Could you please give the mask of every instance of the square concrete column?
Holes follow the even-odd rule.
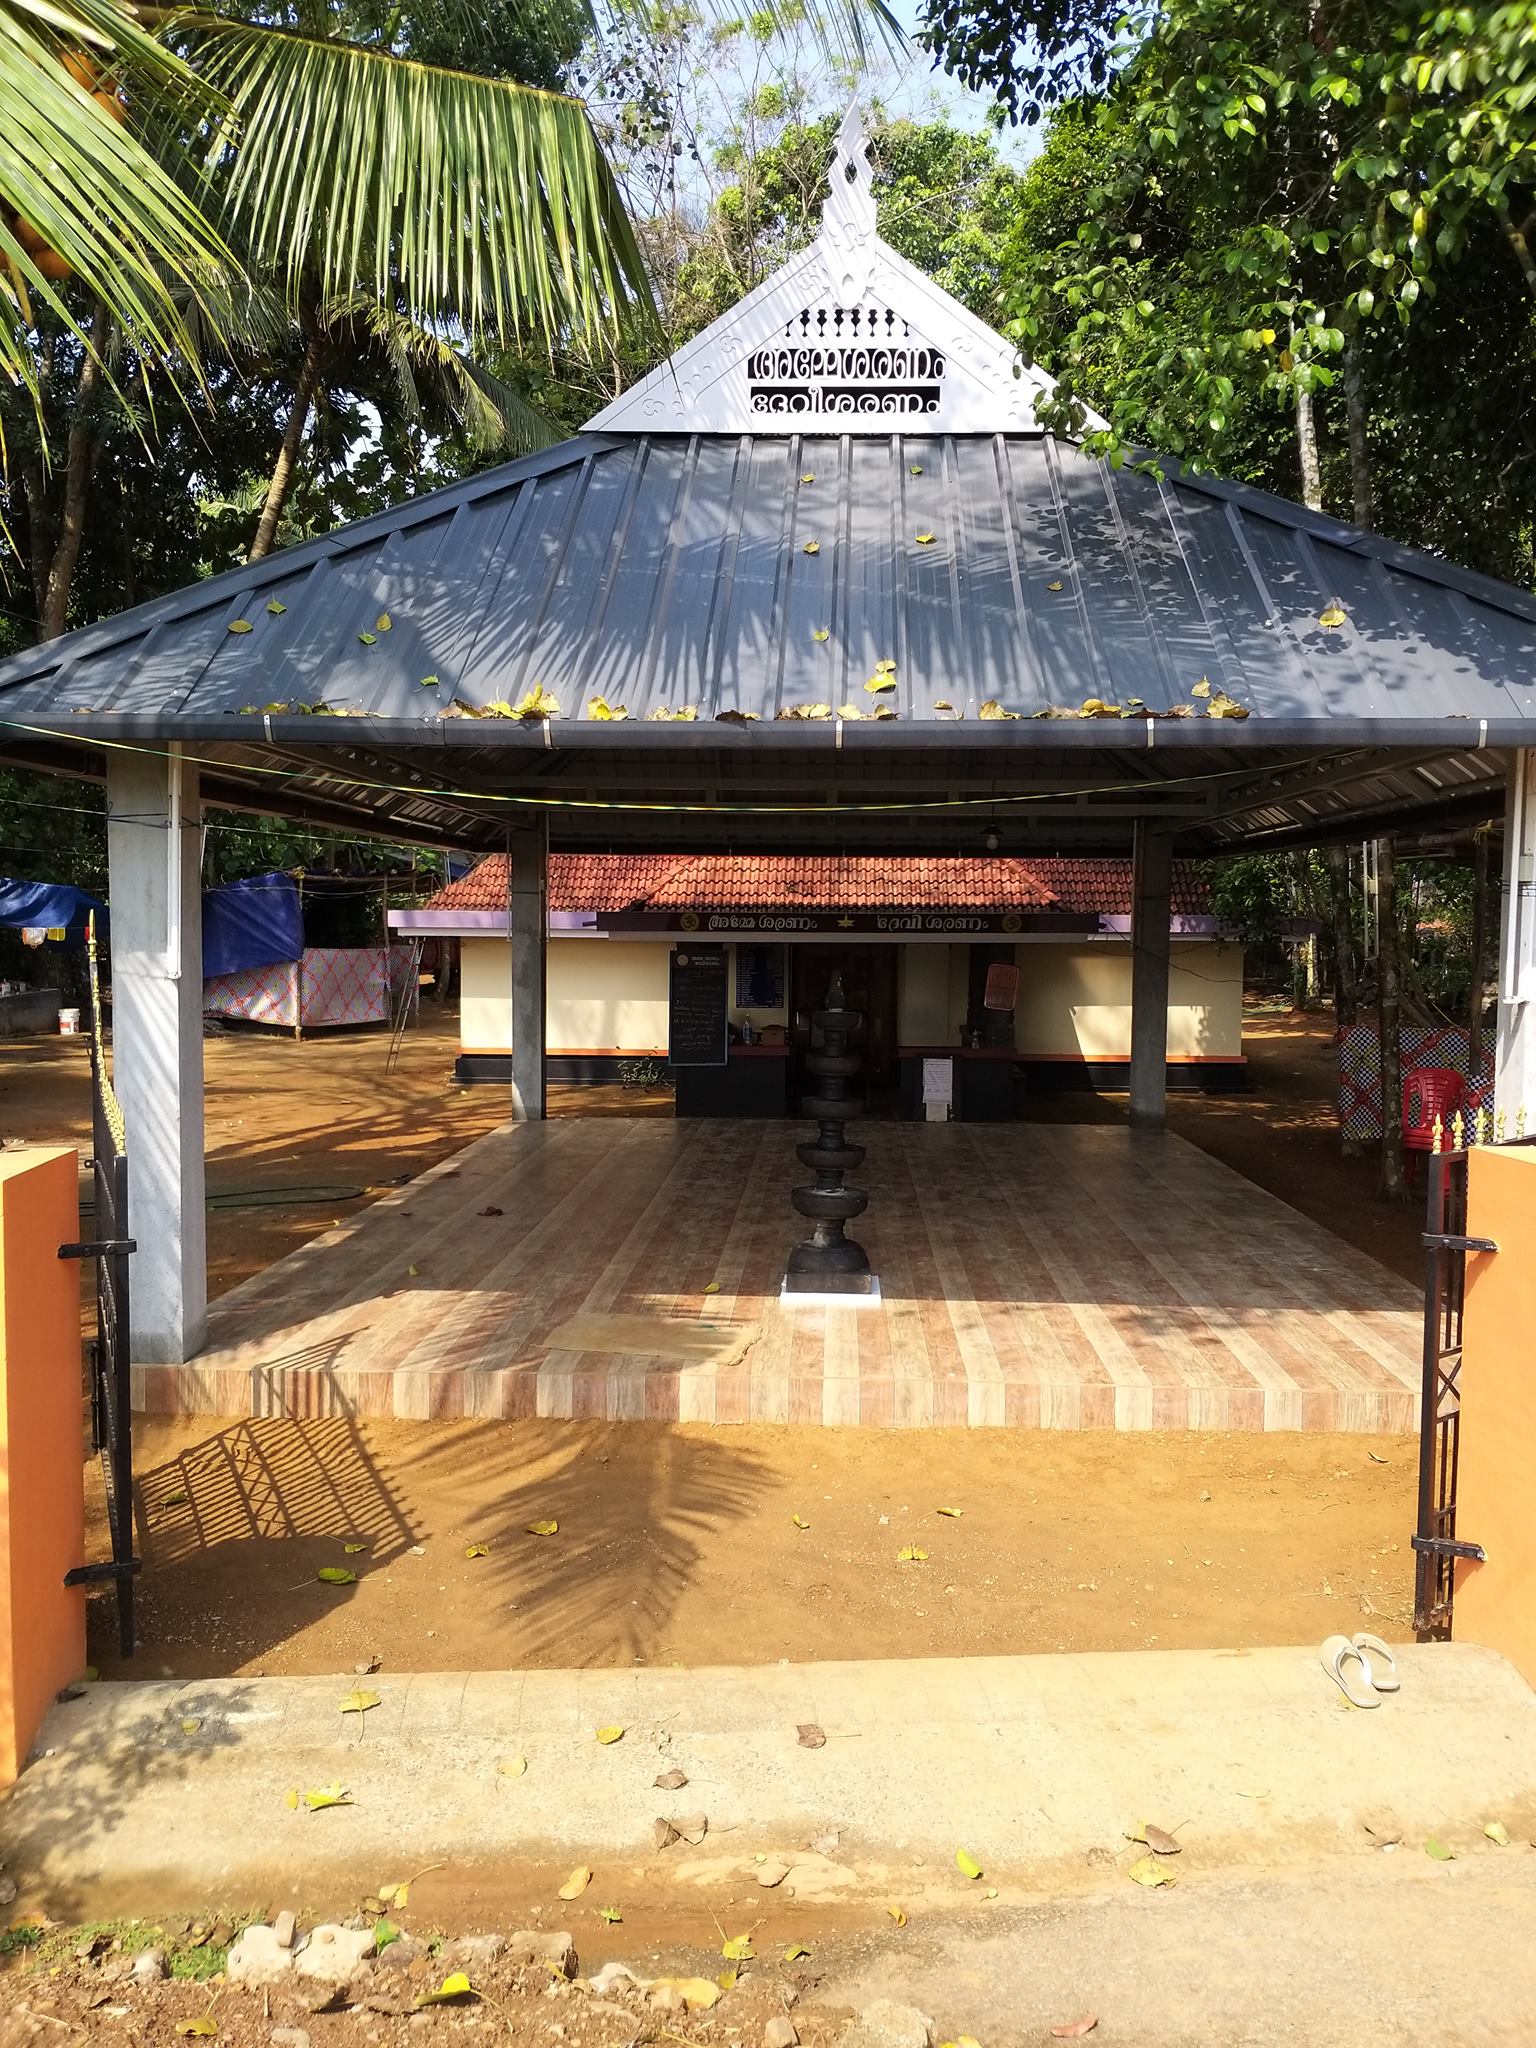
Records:
[[[1133,865],[1132,962],[1132,1037],[1130,1071],[1130,1126],[1133,1131],[1161,1132],[1165,1126],[1168,998],[1169,987],[1172,844],[1168,836],[1141,819],[1135,826]]]
[[[207,1299],[204,1152],[201,907],[201,811],[198,776],[173,747],[167,755],[112,752],[107,777],[113,1015],[112,1074],[126,1125],[130,1224],[138,1248],[130,1263],[131,1354],[135,1363],[182,1363],[199,1350],[205,1339]]]
[[[512,983],[512,1120],[542,1120],[545,1116],[546,967],[547,957],[547,826],[541,818],[536,824],[508,834],[510,959]]]
[[[1524,1109],[1523,1130],[1536,1134],[1536,748],[1522,748],[1510,753],[1506,800],[1504,872],[1501,910],[1495,1074],[1497,1107],[1504,1112],[1506,1135],[1516,1135],[1520,1110]]]

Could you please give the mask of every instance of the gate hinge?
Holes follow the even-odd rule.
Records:
[[[1497,1252],[1499,1248],[1497,1242],[1488,1238],[1425,1232],[1421,1240],[1426,1249],[1434,1251],[1469,1252]]]
[[[83,1259],[135,1253],[137,1248],[135,1239],[106,1239],[61,1245],[58,1252],[59,1259]]]
[[[1482,1545],[1443,1537],[1426,1537],[1415,1534],[1410,1539],[1412,1549],[1418,1553],[1441,1558],[1457,1558],[1474,1560],[1481,1562],[1486,1561],[1486,1553]]]
[[[72,1568],[64,1575],[64,1585],[69,1586],[118,1581],[138,1575],[143,1567],[140,1559],[132,1558],[121,1562],[111,1561]]]

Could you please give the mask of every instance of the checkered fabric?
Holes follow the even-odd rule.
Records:
[[[235,974],[205,979],[203,1012],[291,1029],[301,1022],[305,1029],[387,1022],[389,1015],[390,949],[378,948],[306,948],[301,962],[279,962]]]
[[[1383,1128],[1379,1035],[1375,1022],[1358,1022],[1339,1036],[1338,1120],[1343,1136],[1367,1142],[1379,1138]],[[1468,1032],[1461,1026],[1432,1027],[1408,1026],[1400,1034],[1399,1053],[1403,1074],[1416,1067],[1444,1067],[1468,1074]],[[1494,1111],[1494,1057],[1492,1045],[1485,1043],[1479,1072],[1469,1087],[1464,1111],[1471,1116],[1480,1108]]]

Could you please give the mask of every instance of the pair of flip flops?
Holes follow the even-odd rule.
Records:
[[[1378,1636],[1362,1631],[1350,1637],[1338,1633],[1329,1637],[1321,1645],[1320,1662],[1354,1707],[1377,1708],[1383,1695],[1400,1690],[1400,1679],[1395,1661],[1389,1648]]]

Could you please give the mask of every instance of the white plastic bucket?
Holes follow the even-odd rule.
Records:
[[[81,1011],[77,1008],[61,1008],[58,1013],[58,1027],[60,1035],[79,1035],[80,1029]]]

